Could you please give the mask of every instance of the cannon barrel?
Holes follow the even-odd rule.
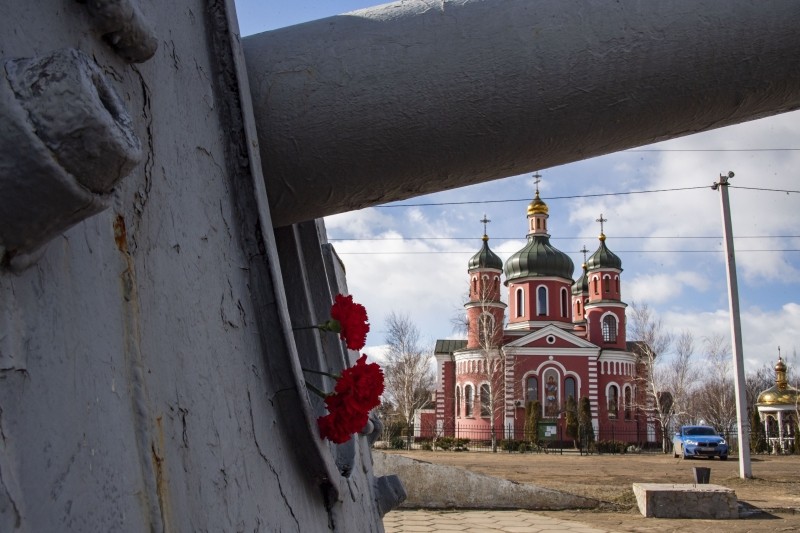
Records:
[[[246,37],[243,42],[273,220],[276,226],[522,173],[796,109],[800,102],[800,1],[668,0],[657,2],[634,0],[406,0]]]

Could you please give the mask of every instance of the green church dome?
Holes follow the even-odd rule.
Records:
[[[582,266],[582,273],[581,275],[572,286],[572,295],[577,296],[586,293],[588,293],[589,289],[588,279],[586,275],[587,267],[586,262]]]
[[[506,261],[504,270],[507,284],[511,280],[532,276],[550,276],[571,279],[574,269],[574,264],[568,255],[557,249],[549,243],[549,236],[545,234],[533,234],[528,236],[528,243],[519,251],[514,254]]]
[[[598,269],[615,269],[622,270],[622,263],[619,257],[608,249],[605,243],[605,235],[601,233],[600,238],[601,243],[599,247],[591,257],[587,261],[587,267],[590,271]]]
[[[488,245],[488,236],[484,235],[482,248],[474,255],[470,259],[468,265],[468,270],[491,268],[492,269],[502,270],[503,266],[502,259],[493,252],[491,250]]]

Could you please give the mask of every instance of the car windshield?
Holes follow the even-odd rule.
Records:
[[[685,433],[687,435],[700,435],[698,436],[707,435],[717,435],[713,428],[703,427],[696,427],[694,428],[688,428]]]

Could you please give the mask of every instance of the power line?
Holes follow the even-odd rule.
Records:
[[[632,149],[624,150],[621,152],[757,152],[780,151],[800,151],[800,148],[752,148],[748,149]]]
[[[468,251],[396,251],[374,252],[343,252],[337,251],[337,255],[416,255],[439,254],[474,254],[476,250]],[[625,253],[629,254],[648,253],[723,253],[722,249],[717,250],[621,250],[614,253]],[[800,252],[800,249],[747,249],[743,250],[737,249],[736,253],[745,252]]]
[[[382,237],[360,238],[344,238],[328,237],[329,241],[343,242],[374,241],[411,241],[456,240],[480,240],[480,237],[471,237]],[[621,239],[722,239],[722,236],[617,236],[610,237],[614,240]],[[800,238],[800,235],[764,235],[760,236],[736,236],[735,239],[779,239]],[[589,237],[550,237],[550,241],[557,240],[592,240],[598,237],[594,235]],[[497,240],[523,240],[525,237],[500,237],[494,236],[490,239]]]
[[[701,186],[634,191],[599,193],[545,197],[541,198],[548,201],[613,196],[621,196],[669,192],[676,192],[703,189],[710,189],[710,186]],[[373,207],[380,208],[423,207],[457,205],[485,204],[519,202],[530,202],[530,198],[521,198],[517,199],[479,200],[467,201],[445,202],[390,204],[378,205]],[[734,188],[767,192],[779,192],[788,194],[793,193],[800,193],[800,190],[777,189],[735,186],[731,185]]]

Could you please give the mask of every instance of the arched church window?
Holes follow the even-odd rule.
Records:
[[[544,384],[544,415],[547,417],[555,417],[559,416],[560,409],[559,394],[559,377],[557,372],[553,369],[548,369],[543,376]]]
[[[469,417],[473,415],[473,388],[470,384],[464,386],[465,396],[465,416]]]
[[[603,279],[604,288],[604,292],[610,292],[610,276],[605,276]]]
[[[599,281],[597,277],[594,277],[593,280],[593,289],[595,294],[599,294]]]
[[[565,400],[570,398],[576,399],[576,383],[575,379],[571,377],[567,377],[564,382],[565,394]]]
[[[566,318],[568,315],[569,308],[568,305],[569,298],[568,296],[568,292],[566,288],[561,288],[561,317]]]
[[[619,294],[620,290],[620,280],[619,276],[616,276],[615,279],[616,292]]]
[[[490,405],[490,388],[488,384],[482,384],[480,388],[480,409],[482,417],[486,417],[490,416],[491,412]]]
[[[522,317],[524,313],[524,292],[522,288],[517,288],[515,293],[516,311],[516,317]]]
[[[616,318],[613,314],[609,314],[604,316],[602,320],[602,333],[604,342],[616,342],[617,338],[617,322]]]
[[[527,378],[526,383],[526,401],[529,402],[536,401],[538,398],[538,380],[536,376],[532,376]]]
[[[472,280],[472,289],[473,295],[477,295],[478,293],[478,284],[477,277],[473,277]]]
[[[461,416],[461,392],[460,387],[456,386],[456,406],[455,408],[456,412],[456,416],[459,417]]]
[[[617,418],[618,408],[619,390],[617,386],[613,384],[609,386],[608,393],[607,404],[608,416],[611,420]]]
[[[632,394],[631,387],[625,387],[624,394],[624,403],[625,419],[630,420],[632,416]]]
[[[547,315],[547,289],[544,285],[537,288],[537,315],[542,316]]]

